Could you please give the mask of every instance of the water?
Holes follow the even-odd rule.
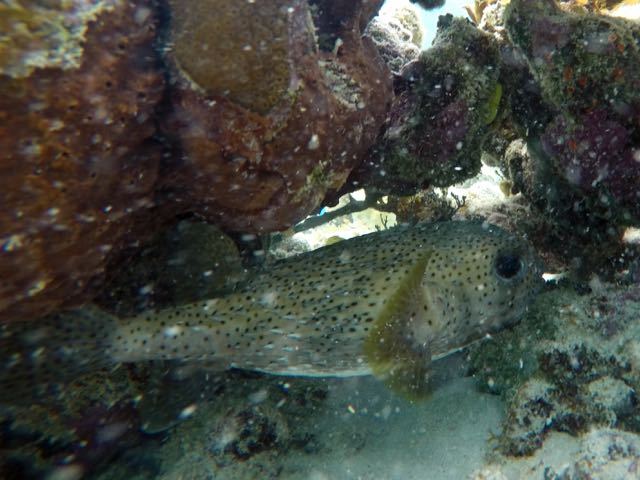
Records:
[[[92,479],[529,479],[638,479],[640,358],[640,27],[637,1],[523,1],[451,2],[430,11],[402,2],[377,1],[98,0],[79,2],[0,2],[0,441],[0,479]],[[430,238],[407,241],[419,225],[445,221]],[[502,245],[501,228],[518,238]],[[373,232],[372,241],[349,240]]]

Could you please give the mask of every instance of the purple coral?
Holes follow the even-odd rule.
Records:
[[[573,185],[586,193],[594,193],[601,185],[621,205],[629,208],[636,214],[640,213],[638,192],[640,191],[640,149],[634,146],[632,139],[632,132],[620,122],[612,117],[604,110],[595,110],[579,116],[577,122],[571,123],[563,116],[558,116],[547,128],[541,139],[544,152],[551,157],[566,180]],[[604,195],[601,200],[608,203],[609,199]]]

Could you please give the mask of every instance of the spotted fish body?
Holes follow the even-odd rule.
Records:
[[[5,331],[3,343],[12,345],[14,354],[3,353],[0,382],[5,385],[26,369],[39,372],[46,368],[53,377],[56,369],[80,369],[123,362],[164,359],[214,362],[222,368],[236,367],[283,375],[318,376],[348,376],[374,373],[396,389],[409,395],[420,394],[427,384],[429,363],[518,319],[542,283],[539,261],[526,242],[496,227],[476,222],[447,222],[428,225],[396,228],[340,242],[272,265],[252,277],[239,291],[223,297],[189,304],[124,319],[115,318],[93,307],[42,323],[30,331]]]

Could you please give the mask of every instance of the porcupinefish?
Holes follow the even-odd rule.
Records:
[[[11,389],[25,376],[32,382],[46,382],[111,364],[160,359],[215,362],[222,368],[238,368],[292,376],[348,376],[374,374],[405,396],[418,397],[428,390],[430,361],[444,356],[518,320],[542,284],[541,267],[535,253],[525,241],[497,227],[478,222],[445,222],[411,227],[399,227],[354,238],[275,263],[256,273],[236,292],[220,297],[119,319],[93,306],[59,314],[33,324],[19,321],[5,326],[0,339],[0,388]]]

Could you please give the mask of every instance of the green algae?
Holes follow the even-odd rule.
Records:
[[[472,349],[470,359],[470,371],[479,381],[479,386],[482,391],[499,394],[507,398],[513,397],[518,388],[538,372],[539,367],[537,353],[534,346],[539,345],[541,341],[554,339],[558,331],[553,319],[554,312],[566,301],[566,294],[562,291],[556,291],[541,295],[535,303],[531,305],[523,319],[511,330],[502,332],[494,337],[494,341],[481,343]]]
[[[498,82],[496,82],[495,87],[493,91],[489,97],[487,102],[485,106],[485,116],[484,121],[486,125],[492,124],[498,114],[500,103],[502,96],[502,85]]]
[[[487,121],[493,119],[497,114],[502,92],[498,82],[500,72],[497,45],[493,38],[479,30],[462,18],[441,17],[433,47],[423,52],[411,71],[403,73],[410,83],[407,103],[416,105],[403,114],[401,123],[380,149],[379,156],[384,159],[383,168],[386,176],[406,182],[445,187],[474,176],[480,169],[481,147],[488,132]]]

